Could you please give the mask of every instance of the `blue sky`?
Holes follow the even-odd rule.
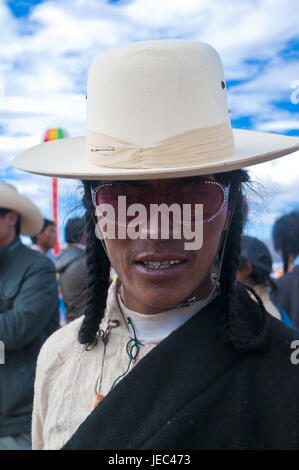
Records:
[[[25,174],[12,168],[10,162],[14,155],[41,141],[46,129],[52,127],[62,127],[72,136],[85,135],[86,122],[85,97],[87,70],[92,58],[103,49],[132,41],[168,38],[183,38],[205,41],[215,47],[221,56],[226,76],[228,97],[233,127],[299,136],[299,69],[298,65],[299,45],[297,0],[245,0],[241,2],[216,0],[104,0],[10,1],[0,0],[0,119],[0,177],[16,185],[20,191],[38,203],[45,217],[51,217],[50,178]],[[282,214],[299,207],[299,171],[298,152],[271,163],[260,164],[250,169],[253,180],[263,185],[262,198],[251,197],[248,232],[263,239],[270,239],[272,222]],[[73,202],[81,196],[77,181],[59,180],[61,224],[69,216]]]

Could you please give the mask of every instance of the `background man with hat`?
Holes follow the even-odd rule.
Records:
[[[20,234],[31,236],[36,235],[42,228],[43,220],[38,208],[28,199],[18,193],[15,187],[0,180],[0,339],[5,345],[5,364],[0,365],[0,393],[1,399],[0,422],[0,450],[18,450],[31,448],[31,441],[30,437],[33,394],[33,389],[36,361],[40,348],[49,335],[59,327],[58,297],[54,264],[44,255],[25,246],[19,238]]]

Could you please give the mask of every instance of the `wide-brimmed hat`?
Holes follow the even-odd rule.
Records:
[[[93,60],[88,73],[87,100],[87,136],[60,140],[37,145],[14,158],[13,163],[15,167],[29,172],[46,175],[85,179],[148,179],[167,178],[216,173],[238,169],[280,157],[299,149],[299,138],[231,128],[226,92],[226,85],[222,64],[218,54],[212,47],[204,43],[186,40],[158,40],[133,43],[103,51]]]
[[[42,228],[43,224],[43,219],[41,214],[38,208],[26,197],[20,194],[14,186],[4,181],[0,181],[0,208],[4,209],[8,209],[17,213],[21,216],[20,229],[22,235],[34,236],[40,232]]]

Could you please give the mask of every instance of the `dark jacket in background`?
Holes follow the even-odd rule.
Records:
[[[80,426],[63,448],[67,450],[85,449],[112,450],[174,450],[178,451],[194,449],[204,450],[233,449],[299,449],[299,408],[298,401],[299,379],[299,355],[294,348],[294,340],[298,346],[299,333],[285,326],[282,322],[268,314],[268,327],[265,344],[260,350],[241,352],[224,340],[224,299],[222,294],[152,349],[105,397]],[[261,311],[257,303],[240,287],[238,293],[239,301],[243,307],[239,316],[254,337],[258,329]]]
[[[30,432],[33,398],[33,389],[37,356],[43,343],[59,326],[58,295],[55,268],[53,263],[46,256],[23,245],[18,237],[12,243],[0,249],[0,340],[5,344],[5,364],[0,364],[0,437],[4,436]]]
[[[285,274],[281,277],[275,280],[278,289],[271,294],[271,299],[285,311],[290,317],[296,328],[299,330],[299,266],[295,266],[291,272]]]
[[[76,244],[68,244],[67,248],[61,251],[61,252],[55,263],[57,271],[59,274],[60,283],[62,292],[64,298],[64,302],[67,308],[66,317],[68,322],[69,322],[82,315],[83,313],[86,302],[86,295],[88,279],[88,272],[86,262],[86,255],[85,250]]]

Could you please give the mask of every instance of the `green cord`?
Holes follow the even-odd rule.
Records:
[[[130,324],[132,327],[134,335],[134,338],[131,337],[126,346],[126,351],[129,358],[129,362],[127,370],[125,372],[115,379],[110,390],[111,391],[114,387],[119,379],[126,375],[130,368],[132,362],[137,356],[139,352],[140,346],[144,345],[137,339],[135,329],[133,324],[130,318],[128,316],[127,320],[128,324]],[[135,353],[134,351],[135,348]]]

